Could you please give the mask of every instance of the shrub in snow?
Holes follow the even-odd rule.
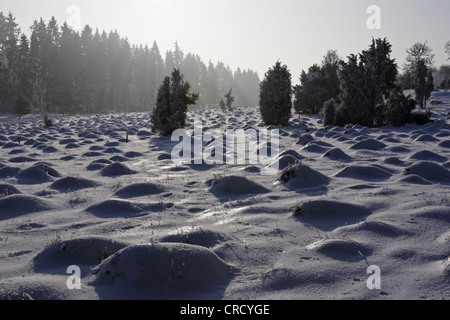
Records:
[[[428,108],[424,110],[416,109],[412,112],[412,116],[414,120],[414,123],[416,123],[420,125],[422,125],[430,122],[431,112],[432,111]]]
[[[389,97],[386,102],[385,107],[383,111],[383,123],[387,125],[388,124],[399,127],[404,124],[413,122],[414,120],[412,113],[412,111],[415,107],[416,104],[414,100],[409,97],[405,97],[400,91],[399,88],[394,88],[390,93]]]
[[[184,128],[186,124],[186,115],[189,105],[194,105],[198,99],[198,94],[190,94],[190,83],[183,80],[183,76],[177,68],[172,73],[172,77],[166,77],[158,92],[156,108],[151,117],[152,127],[152,131],[161,133],[162,135],[169,136],[177,129]]]
[[[336,106],[337,104],[335,99],[330,99],[324,103],[323,108],[322,117],[323,115],[323,123],[325,127],[329,125],[334,125],[336,122]]]
[[[233,105],[234,102],[236,97],[232,96],[232,89],[230,89],[229,93],[224,96],[226,100],[226,102],[225,102],[222,97],[221,100],[219,103],[219,105],[222,111],[232,111],[234,110]]]
[[[23,115],[27,114],[31,112],[31,107],[29,101],[24,98],[23,96],[18,96],[20,97],[16,100],[15,107],[15,112],[19,115]]]
[[[292,110],[292,92],[291,75],[286,65],[281,65],[281,63],[277,62],[274,67],[270,69],[265,75],[265,79],[260,83],[260,110],[262,118],[266,125],[277,125],[286,126],[288,125]]]
[[[52,126],[54,126],[53,122],[50,117],[46,114],[45,116],[44,114],[44,128],[54,127]]]

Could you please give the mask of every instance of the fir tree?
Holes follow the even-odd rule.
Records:
[[[316,64],[309,68],[308,72],[302,71],[300,78],[300,85],[295,86],[294,91],[295,97],[294,108],[298,114],[315,114],[320,112],[325,102],[338,96],[339,92],[339,81],[338,72],[340,59],[335,50],[329,50],[326,55],[325,55],[321,65]]]
[[[186,122],[186,115],[189,105],[194,105],[198,99],[198,94],[190,94],[190,83],[183,80],[183,76],[178,69],[174,69],[171,78],[166,77],[158,92],[156,108],[152,114],[151,119],[153,132],[158,132],[165,136],[171,135],[175,129],[185,128]]]
[[[389,92],[396,86],[397,66],[394,60],[390,58],[391,46],[386,39],[373,40],[368,50],[363,51],[359,56],[351,55],[348,58],[348,62],[342,62],[340,71],[341,91],[339,98],[341,104],[337,110],[336,121],[343,121],[347,123],[338,123],[338,125],[344,125],[348,123],[359,124],[370,127],[380,126],[382,122],[382,115],[384,104],[384,100],[389,96]]]
[[[233,111],[233,104],[235,100],[235,98],[236,97],[232,96],[232,89],[230,89],[230,91],[224,96],[226,100],[225,102],[222,97],[221,100],[219,104],[223,112],[224,111]]]
[[[28,38],[25,34],[22,34],[18,50],[20,63],[18,71],[18,75],[20,83],[20,92],[24,99],[29,100],[31,99],[32,85],[32,74],[30,68],[31,67],[30,62],[30,50]]]
[[[288,125],[292,110],[292,92],[291,75],[286,65],[281,65],[281,62],[278,61],[275,65],[266,72],[264,80],[260,83],[260,110],[262,118],[266,125],[277,125],[286,126]]]

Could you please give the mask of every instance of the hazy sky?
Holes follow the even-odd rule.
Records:
[[[198,53],[205,63],[222,61],[234,70],[238,67],[255,69],[262,79],[265,72],[279,60],[288,66],[292,74],[294,83],[298,81],[301,70],[321,61],[327,49],[337,49],[340,56],[345,57],[352,53],[358,53],[367,48],[373,37],[387,37],[393,47],[393,56],[400,66],[404,63],[406,49],[418,42],[427,41],[436,54],[436,67],[446,63],[444,44],[450,40],[450,0],[315,0],[110,0],[0,0],[0,11],[13,13],[23,32],[27,32],[33,21],[42,17],[46,22],[54,15],[60,25],[65,21],[76,22],[78,17],[82,26],[87,24],[102,31],[117,30],[122,37],[127,37],[132,44],[146,44],[150,46],[156,41],[163,56],[167,50],[172,49],[176,40],[184,52]],[[373,15],[366,11],[371,4],[380,7],[381,29],[370,30],[367,26],[367,20]]]

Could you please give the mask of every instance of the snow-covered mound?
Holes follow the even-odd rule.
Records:
[[[136,183],[122,188],[116,192],[115,191],[115,196],[117,196],[121,198],[129,198],[147,196],[149,195],[160,194],[166,191],[165,188],[159,185],[152,183]]]
[[[34,196],[22,194],[13,194],[6,197],[0,199],[0,218],[1,220],[28,214],[33,213],[46,211],[56,208],[55,204],[51,201],[46,199]]]
[[[13,115],[0,113],[0,299],[85,300],[120,299],[219,299],[223,300],[372,299],[448,299],[450,228],[449,202],[450,188],[450,92],[434,92],[430,100],[441,102],[431,105],[433,122],[423,125],[410,124],[400,127],[369,128],[358,125],[348,125],[344,128],[323,125],[319,115],[294,115],[287,127],[265,126],[257,107],[238,108],[232,112],[216,110],[192,110],[187,113],[186,129],[193,134],[195,121],[202,121],[204,131],[213,128],[224,135],[229,130],[279,130],[279,152],[268,161],[214,164],[172,163],[172,150],[180,142],[151,133],[149,113],[131,113],[88,115],[50,115],[55,127],[43,129],[41,115],[26,115],[18,119]],[[381,289],[368,289],[368,266],[378,266],[381,271]],[[76,275],[67,271],[69,266],[80,267],[81,290],[69,290],[67,281]],[[199,146],[192,142],[191,156],[200,157],[198,147],[207,153],[213,150],[211,140]],[[272,145],[273,141],[251,141],[246,145],[259,152]],[[236,149],[223,151],[227,155],[236,155]],[[280,168],[269,176],[268,168]]]
[[[280,175],[279,179],[286,185],[289,189],[294,190],[307,188],[324,186],[328,184],[330,180],[328,177],[316,170],[311,168],[308,166],[301,163],[296,163],[292,165],[285,168]]]
[[[261,185],[258,184],[245,177],[237,176],[228,176],[219,178],[219,181],[214,184],[210,189],[211,193],[219,197],[226,197],[230,195],[245,195],[266,193],[270,191]]]
[[[203,247],[185,244],[167,244],[143,245],[135,245],[124,248],[103,261],[99,266],[94,269],[95,278],[93,282],[94,286],[111,286],[110,293],[120,296],[121,291],[144,290],[149,297],[158,298],[182,297],[213,289],[216,286],[226,285],[230,280],[233,269],[210,250]]]
[[[53,189],[64,192],[73,192],[78,190],[97,187],[101,185],[101,183],[91,180],[82,178],[74,177],[66,177],[53,182],[50,186],[50,188]]]
[[[117,241],[113,239],[102,238],[95,236],[72,239],[65,241],[57,241],[46,248],[39,253],[33,258],[32,263],[33,267],[36,272],[46,273],[64,268],[64,272],[67,267],[73,265],[94,267],[99,264],[105,259],[116,252],[128,246],[127,243]]]

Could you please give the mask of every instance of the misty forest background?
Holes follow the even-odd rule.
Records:
[[[42,18],[31,26],[31,34],[30,38],[23,34],[13,15],[0,13],[0,111],[13,111],[18,99],[27,101],[33,112],[70,114],[81,113],[139,112],[147,112],[153,110],[157,97],[157,92],[165,77],[171,74],[174,68],[180,69],[186,80],[190,83],[192,92],[199,93],[199,98],[194,108],[217,108],[222,98],[232,89],[236,104],[242,106],[254,106],[258,104],[260,78],[257,73],[251,70],[233,70],[222,62],[218,62],[214,65],[211,61],[207,64],[196,54],[189,53],[185,54],[178,44],[174,43],[174,49],[166,52],[164,59],[155,41],[151,47],[131,44],[116,31],[95,31],[87,24],[81,32],[76,32],[65,23],[60,27],[54,17],[46,23]]]
[[[260,80],[258,74],[250,69],[238,69],[234,71],[227,65],[220,61],[214,64],[210,61],[206,64],[199,55],[191,53],[185,54],[177,43],[163,57],[155,41],[151,47],[131,44],[116,31],[95,31],[87,24],[81,32],[74,31],[65,23],[60,27],[53,16],[47,23],[42,19],[33,21],[30,38],[23,34],[12,13],[6,15],[0,12],[0,111],[22,114],[30,112],[70,114],[88,113],[141,112],[152,112],[157,104],[158,92],[164,81],[176,68],[190,85],[190,91],[199,97],[189,109],[210,109],[224,107],[224,97],[236,106],[259,106],[263,97],[262,88],[267,79]],[[327,110],[338,108],[334,100],[330,106],[329,100],[335,99],[350,111],[350,115],[361,111],[361,100],[368,100],[369,109],[383,101],[373,101],[373,90],[378,86],[385,99],[389,96],[387,90],[396,89],[400,90],[415,89],[416,99],[418,94],[425,97],[416,102],[423,108],[431,91],[436,88],[450,89],[450,66],[444,65],[438,69],[433,66],[434,53],[427,43],[417,43],[407,51],[406,63],[399,73],[394,60],[390,60],[391,45],[385,40],[372,43],[372,48],[361,55],[361,62],[356,55],[349,56],[349,63],[344,63],[335,50],[329,50],[320,64],[313,65],[299,76],[300,84],[292,88],[288,69],[286,79],[286,97],[289,107],[294,92],[294,108],[297,113],[323,113],[326,121]],[[400,101],[391,101],[390,109],[395,111],[394,117],[403,113],[409,116],[411,105],[400,96],[390,94]],[[367,74],[375,67],[386,79],[368,79]],[[343,122],[338,119],[330,124],[361,122],[361,119],[349,119]],[[362,86],[371,84],[363,97],[355,97],[355,92],[361,94]],[[450,40],[444,47],[450,58]],[[364,124],[373,125],[372,116]],[[398,108],[409,109],[401,113]],[[269,77],[270,69],[264,76]],[[355,108],[348,107],[355,103]]]

